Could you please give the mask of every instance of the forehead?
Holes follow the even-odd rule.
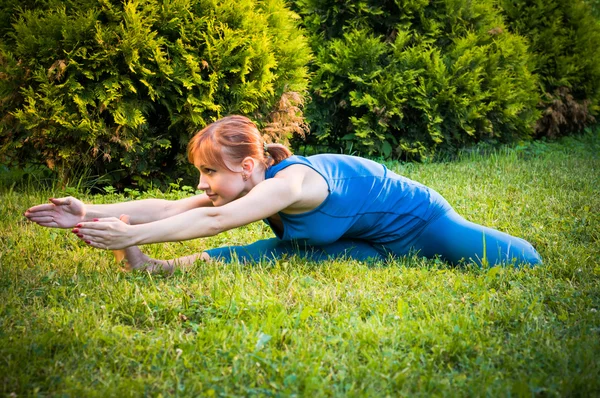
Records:
[[[228,149],[228,148],[215,145],[207,140],[205,140],[200,142],[200,143],[194,152],[194,165],[198,168],[206,168],[223,170],[227,169],[231,171],[236,168],[236,162],[232,162]]]
[[[196,154],[194,161],[194,165],[198,168],[210,169],[222,171],[228,171],[233,172],[239,168],[239,164],[230,160],[226,153],[221,153],[217,154],[213,153],[209,153],[208,156],[202,156],[202,154]]]
[[[202,167],[209,167],[213,168],[218,166],[221,167],[226,167],[226,164],[224,162],[224,152],[220,145],[216,145],[210,137],[207,138],[200,140],[198,144],[193,153],[194,165],[199,168]]]

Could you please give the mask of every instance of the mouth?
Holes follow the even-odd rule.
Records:
[[[216,199],[218,195],[214,194],[207,194],[207,195],[210,200],[214,200]]]

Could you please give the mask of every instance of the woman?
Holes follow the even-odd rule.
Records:
[[[264,258],[278,258],[284,255],[298,254],[315,261],[341,256],[362,260],[401,256],[414,252],[429,258],[438,256],[454,264],[471,260],[480,265],[510,263],[534,265],[542,261],[533,246],[524,240],[465,220],[434,190],[392,172],[380,164],[358,157],[328,154],[305,157],[295,156],[283,145],[264,143],[255,125],[247,117],[229,116],[211,124],[195,135],[188,145],[188,158],[201,172],[198,188],[205,194],[177,201],[146,200],[108,205],[86,205],[73,198],[51,199],[51,204],[34,206],[25,213],[26,217],[42,226],[69,228],[90,246],[103,249],[124,249],[131,268],[171,272],[175,267],[190,264],[199,258],[206,261],[214,259],[256,262]],[[151,259],[140,252],[136,245],[170,241],[180,241],[214,235],[259,220],[265,220],[277,237],[259,241],[250,245],[212,249],[199,254],[168,261]]]

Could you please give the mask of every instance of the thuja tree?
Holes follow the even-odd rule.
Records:
[[[600,0],[586,0],[586,3],[591,7],[593,15],[600,19]]]
[[[543,115],[536,127],[537,135],[555,136],[567,134],[581,129],[594,121],[593,115],[598,113],[600,97],[600,21],[593,14],[592,6],[598,6],[598,1],[570,0],[500,0],[511,29],[527,37],[529,41],[535,67],[534,71],[539,77],[543,92],[542,103]]]
[[[185,145],[194,131],[219,117],[233,113],[247,114],[262,123],[285,91],[305,91],[307,83],[306,65],[310,58],[309,46],[297,24],[298,16],[286,8],[283,0],[175,0],[69,0],[13,1],[11,26],[4,22],[0,47],[0,161],[18,163],[44,162],[56,170],[69,170],[78,164],[90,167],[100,175],[110,176],[114,183],[128,178],[139,184],[156,183],[185,160]]]
[[[312,45],[316,53],[311,91],[313,99],[306,112],[316,142],[342,151],[388,157],[421,158],[443,148],[447,150],[483,140],[511,140],[529,137],[538,114],[535,107],[538,101],[536,81],[529,68],[530,61],[525,40],[521,37],[508,32],[493,0],[399,0],[395,1],[365,0],[354,2],[341,2],[334,0],[296,0],[294,4],[311,35]]]

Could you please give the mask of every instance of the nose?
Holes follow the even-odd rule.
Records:
[[[200,177],[199,183],[197,187],[198,190],[202,190],[204,191],[208,189],[209,189],[210,186],[209,185],[205,178],[204,179],[202,174]]]

